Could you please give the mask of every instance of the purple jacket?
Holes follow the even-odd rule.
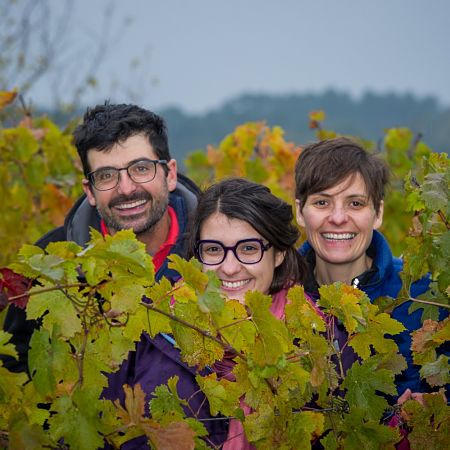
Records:
[[[133,385],[139,382],[147,396],[147,400],[151,398],[150,394],[158,385],[165,384],[169,378],[175,375],[179,376],[178,387],[179,396],[184,399],[190,398],[199,388],[195,380],[195,369],[181,362],[179,352],[173,345],[161,336],[151,339],[147,334],[143,334],[134,351],[129,353],[127,360],[122,364],[119,371],[109,376],[109,386],[104,392],[105,398],[113,400],[119,399],[123,402],[124,397],[123,384]],[[73,241],[83,246],[88,242],[90,226],[100,231],[100,219],[95,208],[90,205],[83,195],[73,207],[66,218],[64,226],[54,229],[40,239],[36,245],[45,248],[50,242]],[[19,361],[4,355],[0,356],[6,368],[15,372],[28,371],[27,361],[29,340],[37,325],[36,321],[26,320],[25,310],[10,306],[3,328],[13,334],[12,342],[16,345],[19,356]],[[178,240],[170,252],[184,256],[186,251],[186,239],[188,218],[196,206],[198,192],[191,181],[180,174],[176,190],[170,194],[169,203],[177,214],[180,232]],[[228,424],[226,420],[211,420],[204,423],[212,443],[219,444],[226,439]],[[199,393],[190,400],[190,404],[200,419],[210,419],[209,405],[203,394]],[[169,268],[166,259],[155,276],[158,281],[164,276],[171,280],[179,275]],[[122,449],[143,449],[147,448],[145,435],[123,444]],[[193,415],[188,410],[187,415]]]

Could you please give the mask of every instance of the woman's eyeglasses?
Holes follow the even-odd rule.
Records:
[[[232,251],[238,261],[244,264],[256,264],[262,260],[264,252],[272,247],[271,243],[264,244],[263,240],[254,238],[239,240],[234,246],[225,246],[222,242],[214,240],[201,240],[197,242],[195,249],[196,256],[204,265],[217,265],[222,263],[225,259],[228,251]]]

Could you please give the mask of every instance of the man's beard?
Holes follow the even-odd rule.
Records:
[[[132,229],[136,235],[142,234],[151,230],[162,218],[167,210],[169,199],[169,194],[166,184],[165,189],[157,199],[146,191],[138,192],[132,195],[128,196],[121,195],[113,199],[109,202],[108,207],[101,208],[97,208],[100,216],[104,221],[107,227],[111,231],[118,231],[128,229]],[[140,200],[146,200],[151,204],[151,208],[141,213],[124,218],[113,213],[113,206],[125,202],[138,201]],[[147,220],[141,220],[145,214]],[[134,222],[139,221],[138,224]]]

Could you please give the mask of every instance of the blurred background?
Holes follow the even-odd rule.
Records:
[[[172,154],[181,161],[191,151],[217,144],[238,125],[248,121],[265,120],[270,126],[279,125],[286,131],[285,139],[301,144],[314,140],[314,134],[308,127],[308,112],[321,109],[326,112],[326,127],[372,140],[381,139],[386,127],[408,127],[415,133],[422,133],[425,141],[436,151],[450,152],[450,3],[444,0],[379,0],[375,2],[356,0],[281,0],[277,2],[266,0],[127,0],[0,0],[0,90],[19,89],[26,105],[38,113],[45,112],[61,126],[83,113],[86,107],[109,100],[113,102],[133,102],[162,114],[168,123]]]

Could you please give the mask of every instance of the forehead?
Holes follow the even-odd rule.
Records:
[[[368,192],[366,184],[361,174],[358,172],[348,176],[341,181],[330,187],[319,192],[314,193],[310,195],[343,196],[368,196]]]
[[[119,168],[126,167],[130,162],[141,158],[158,159],[156,154],[147,137],[141,134],[138,134],[130,137],[123,141],[115,144],[108,150],[100,151],[94,148],[89,150],[87,155],[89,164],[91,171],[97,170],[98,168],[105,167],[114,167]]]
[[[262,239],[262,237],[249,223],[243,220],[228,217],[221,213],[216,212],[205,220],[203,222],[200,228],[200,239],[205,240],[217,240],[228,246],[233,245],[238,241],[243,239],[256,238]]]

